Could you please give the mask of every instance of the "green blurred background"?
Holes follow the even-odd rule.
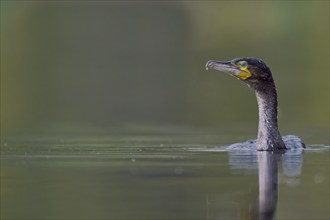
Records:
[[[296,129],[320,129],[329,131],[329,1],[163,1],[159,2],[138,1],[1,1],[1,131],[4,136],[73,131],[121,126],[152,125],[172,125],[224,127],[228,125],[242,126],[246,123],[252,131],[256,131],[257,109],[254,94],[242,83],[218,72],[205,70],[205,64],[208,59],[229,60],[236,57],[250,56],[262,58],[271,68],[278,88],[280,109],[280,124],[283,130],[292,132]]]

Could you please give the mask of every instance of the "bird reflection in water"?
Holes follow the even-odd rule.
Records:
[[[278,158],[279,154],[275,153],[275,154],[267,152],[258,152],[257,154],[259,170],[258,174],[259,180],[259,184],[258,207],[256,215],[254,219],[261,219],[259,220],[268,219],[272,219],[275,213],[278,194]]]
[[[254,204],[252,204],[253,209],[240,214],[242,219],[265,220],[273,219],[276,212],[277,201],[278,197],[278,165],[282,162],[283,171],[283,175],[292,177],[300,175],[302,167],[303,155],[303,151],[299,150],[290,150],[282,153],[280,152],[252,151],[229,151],[229,163],[232,169],[245,169],[249,170],[258,168],[258,175],[259,183],[257,197],[252,199]]]

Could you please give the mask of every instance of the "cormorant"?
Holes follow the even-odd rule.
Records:
[[[289,135],[282,138],[278,129],[277,114],[277,108],[278,104],[276,87],[270,69],[262,60],[255,58],[237,58],[230,61],[219,61],[211,60],[206,63],[206,69],[213,69],[227,73],[246,83],[255,93],[257,100],[259,112],[259,116],[258,137],[256,141],[249,141],[242,143],[234,144],[228,147],[232,149],[247,148],[255,148],[260,151],[271,151],[284,150],[290,148],[301,149],[306,147],[299,137],[293,135]]]

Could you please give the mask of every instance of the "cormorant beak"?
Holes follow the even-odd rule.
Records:
[[[241,79],[240,74],[242,71],[241,69],[231,62],[229,61],[219,61],[211,60],[206,63],[206,70],[211,69],[217,70],[223,72]]]

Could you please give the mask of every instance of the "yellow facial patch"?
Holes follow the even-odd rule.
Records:
[[[251,73],[247,68],[248,67],[248,63],[245,61],[243,61],[238,64],[239,68],[243,71],[240,73],[239,73],[238,77],[243,80],[245,80],[250,77],[251,77],[252,74]]]
[[[247,70],[244,70],[240,73],[239,73],[238,77],[244,80],[248,79],[247,78],[251,77],[252,74],[251,74],[249,70],[245,69]]]

